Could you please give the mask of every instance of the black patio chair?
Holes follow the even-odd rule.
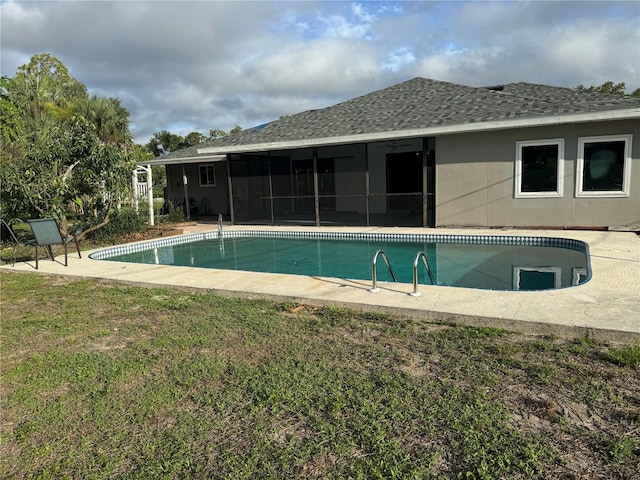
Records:
[[[36,258],[36,269],[38,269],[38,246],[44,247],[48,252],[51,259],[54,260],[53,253],[51,247],[53,245],[64,245],[65,261],[64,265],[68,266],[68,257],[67,244],[73,241],[75,244],[79,258],[81,258],[80,248],[77,239],[75,235],[68,235],[63,238],[55,219],[51,218],[45,218],[41,219],[31,219],[27,220],[31,228],[35,238]]]
[[[35,246],[35,240],[22,239],[18,237],[8,223],[4,219],[0,219],[0,236],[2,243],[8,242],[13,244],[13,259],[12,266],[15,266],[16,254],[17,248],[20,246]]]

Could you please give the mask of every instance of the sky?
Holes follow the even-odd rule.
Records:
[[[26,1],[0,0],[0,74],[11,77],[37,53],[49,53],[63,62],[72,76],[84,84],[92,95],[118,98],[131,115],[131,130],[137,143],[146,144],[155,132],[166,130],[184,136],[194,130],[207,135],[210,129],[230,130],[237,125],[248,128],[299,112],[326,107],[418,76],[472,86],[486,86],[520,81],[566,87],[599,85],[606,81],[625,82],[629,93],[640,86],[640,1],[419,1],[365,1],[355,2],[331,1]]]

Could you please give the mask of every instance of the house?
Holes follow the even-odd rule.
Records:
[[[191,198],[190,214],[227,214],[234,224],[297,225],[359,225],[449,227],[615,228],[640,230],[640,98],[609,95],[527,83],[515,83],[489,87],[472,87],[422,78],[416,78],[332,106],[282,117],[276,121],[166,155],[146,163],[167,166],[167,199],[178,205]]]

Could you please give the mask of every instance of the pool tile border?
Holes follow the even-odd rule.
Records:
[[[324,240],[379,241],[443,243],[452,244],[509,245],[551,247],[565,248],[585,253],[589,260],[589,252],[588,245],[583,241],[565,238],[533,236],[430,234],[374,233],[350,232],[273,231],[260,230],[230,230],[223,232],[223,238],[286,238]],[[139,252],[155,248],[177,245],[205,240],[217,239],[219,235],[218,231],[207,232],[190,234],[141,242],[103,249],[89,255],[90,259],[105,260],[120,255]],[[590,262],[587,261],[588,276],[591,276]]]

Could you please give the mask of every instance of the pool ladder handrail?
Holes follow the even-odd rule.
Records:
[[[219,247],[221,256],[225,257],[225,250],[223,234],[222,216],[221,212],[218,216],[218,231]]]
[[[413,291],[408,295],[416,296],[420,296],[421,294],[418,290],[418,264],[420,259],[422,259],[425,269],[428,275],[432,285],[436,285],[436,283],[429,265],[426,255],[423,251],[419,251],[416,255],[413,264]]]
[[[423,251],[419,251],[416,255],[413,264],[413,291],[408,295],[417,296],[421,296],[421,294],[418,290],[418,266],[420,259],[421,259],[432,285],[436,285],[436,283],[426,255]],[[378,250],[375,254],[372,261],[372,288],[368,291],[375,293],[380,291],[377,287],[377,258],[381,255],[395,283],[397,279],[386,254],[383,250]]]
[[[397,282],[397,278],[391,266],[386,253],[382,250],[378,250],[375,254],[372,261],[372,288],[368,291],[375,293],[379,291],[377,287],[377,268],[376,270],[378,256],[381,255],[392,277],[394,282]]]

